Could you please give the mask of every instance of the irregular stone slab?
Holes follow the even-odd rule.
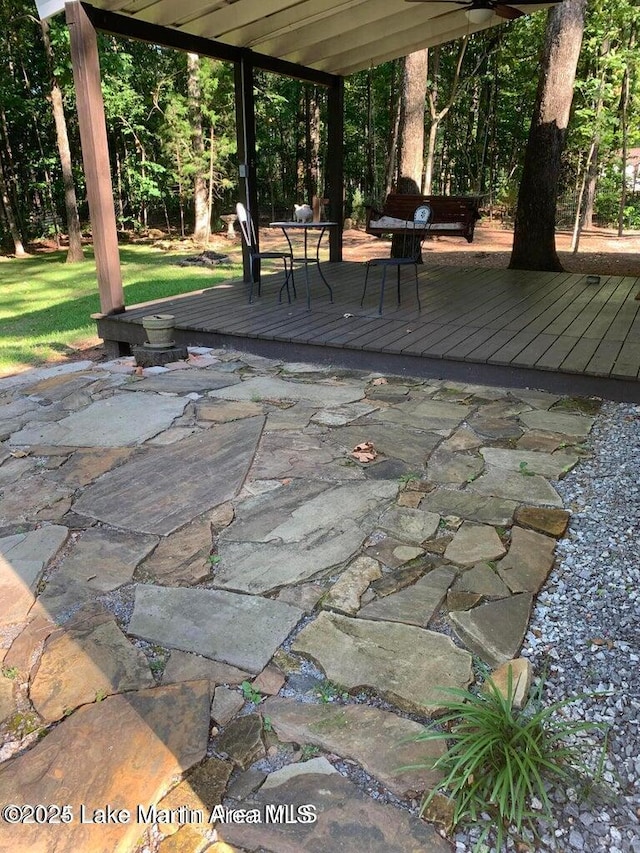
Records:
[[[305,382],[287,381],[279,378],[266,376],[257,376],[230,387],[210,392],[208,396],[230,400],[304,400],[318,404],[324,407],[333,406],[359,401],[364,397],[364,382],[356,384],[309,383]]]
[[[48,722],[61,719],[65,713],[74,710],[81,705],[94,702],[112,694],[154,686],[154,682],[146,657],[127,640],[113,620],[96,622],[91,620],[85,626],[56,632],[46,641],[41,660],[30,685],[30,698],[39,715]]]
[[[134,379],[123,385],[123,390],[181,394],[197,393],[224,388],[239,383],[241,378],[227,373],[220,373],[211,369],[205,370],[188,368],[182,370],[167,372],[157,376],[146,377],[140,380]]]
[[[215,688],[214,696],[211,707],[211,716],[215,723],[220,726],[226,725],[244,705],[245,701],[242,695],[236,691],[222,686]]]
[[[442,567],[433,570],[420,579],[412,586],[368,604],[359,611],[358,617],[373,620],[383,620],[426,627],[436,612],[440,608],[448,590],[456,575],[455,569],[447,567]]]
[[[343,563],[357,551],[365,538],[367,519],[371,527],[380,511],[397,493],[397,484],[392,481],[372,481],[358,484],[349,483],[332,487],[305,501],[273,527],[276,518],[271,518],[267,526],[253,513],[254,524],[240,525],[235,522],[221,534],[219,545],[220,563],[216,569],[215,582],[218,587],[254,593],[263,593],[287,585],[306,580],[321,572]],[[251,510],[268,502],[268,495],[251,504]],[[239,534],[235,531],[243,531],[246,542],[231,541]],[[295,491],[300,494],[304,493],[303,487],[283,495],[290,500]]]
[[[39,514],[47,511],[54,517],[50,520],[59,520],[68,509],[73,490],[67,487],[59,485],[47,477],[34,475],[26,477],[6,488],[0,499],[0,526],[4,524],[14,524],[27,520],[37,520]]]
[[[520,389],[512,391],[519,399],[532,407],[536,409],[549,409],[562,398],[549,392],[532,389]]]
[[[197,434],[178,443],[143,454],[102,477],[85,491],[74,506],[75,511],[128,530],[165,535],[173,532],[205,511],[230,499],[236,495],[247,473],[262,427],[262,418],[253,418],[231,424],[225,424]]]
[[[380,598],[387,596],[413,584],[429,570],[433,566],[426,563],[422,564],[396,569],[390,572],[385,573],[379,580],[375,581],[371,584],[371,589],[379,599]]]
[[[491,673],[490,679],[494,687],[498,689],[503,698],[507,700],[511,691],[511,706],[521,710],[527,704],[532,678],[532,666],[530,660],[523,658],[516,658],[503,664]],[[488,683],[482,686],[487,692],[491,689]]]
[[[99,593],[111,591],[131,581],[135,569],[159,541],[156,537],[134,534],[102,528],[92,527],[82,534],[51,578],[51,583],[56,586],[60,584],[66,586],[72,583],[80,584]]]
[[[555,540],[549,537],[533,531],[514,526],[511,533],[511,541],[508,555],[498,565],[498,570],[501,577],[513,593],[524,592],[537,593],[545,582],[554,563]]]
[[[17,710],[17,705],[16,698],[14,694],[14,681],[10,678],[0,675],[0,724],[15,714]]]
[[[427,465],[427,478],[435,483],[446,483],[462,485],[476,478],[484,468],[483,458],[465,453],[452,453],[439,448],[431,456]]]
[[[528,625],[533,598],[530,593],[522,593],[508,598],[478,606],[470,611],[450,612],[449,617],[457,634],[467,647],[494,668],[515,657],[521,646]]]
[[[480,563],[464,572],[456,581],[453,588],[455,592],[459,592],[475,593],[487,598],[504,598],[510,596],[510,590],[502,580],[494,569],[486,563]]]
[[[87,360],[76,362],[69,362],[48,368],[30,369],[21,373],[11,376],[0,378],[0,391],[4,391],[18,386],[29,385],[33,385],[37,382],[50,377],[59,375],[85,371],[89,368],[95,369],[95,364]],[[103,370],[96,371],[96,376],[104,376]]]
[[[54,476],[56,481],[73,488],[83,487],[94,481],[100,476],[126,461],[135,451],[131,448],[95,448],[91,450],[77,449]]]
[[[520,414],[519,418],[529,429],[536,429],[578,438],[586,438],[596,420],[592,417],[565,413],[554,411],[535,410]]]
[[[64,418],[56,423],[33,425],[13,434],[9,443],[15,446],[39,443],[83,447],[118,447],[139,444],[169,427],[174,419],[182,415],[185,405],[184,399],[153,394],[141,395],[118,393],[112,397],[94,402],[86,408]]]
[[[75,820],[63,827],[52,824],[11,825],[0,822],[0,850],[40,851],[60,849],[60,838],[64,837],[64,849],[71,851],[113,851],[134,849],[140,838],[141,827],[136,818],[138,804],[146,808],[157,801],[172,779],[202,759],[206,754],[209,726],[209,693],[207,682],[193,682],[188,684],[163,687],[110,697],[101,702],[83,707],[64,720],[30,749],[0,766],[0,798],[1,802],[58,803],[61,792],[61,780],[64,780],[64,803],[70,805]],[[110,805],[115,809],[128,808],[132,819],[125,823],[90,824],[81,822],[81,803],[85,808],[86,820],[92,818],[95,810]]]
[[[28,394],[32,397],[38,397],[53,402],[60,401],[82,388],[95,381],[99,376],[92,371],[88,370],[74,373],[73,375],[66,374],[62,374],[45,378],[30,386]]]
[[[379,526],[388,532],[399,540],[418,545],[433,536],[438,528],[440,520],[439,514],[411,508],[401,508],[396,506],[389,509],[382,515],[379,521]]]
[[[425,496],[420,505],[421,509],[436,512],[443,516],[455,515],[461,518],[486,524],[508,527],[512,522],[517,503],[513,501],[490,497],[481,497],[466,490],[462,491],[456,491],[449,489],[440,488]]]
[[[138,573],[141,578],[166,586],[196,584],[208,578],[211,571],[211,565],[208,559],[212,549],[212,537],[211,524],[208,517],[203,517],[187,525],[178,531],[161,540],[149,558],[145,560]]]
[[[424,550],[419,547],[406,545],[399,540],[385,535],[381,533],[375,533],[372,544],[367,546],[365,550],[365,554],[380,562],[386,567],[397,568],[408,562],[424,555]]]
[[[482,595],[476,593],[450,589],[447,593],[446,601],[445,605],[448,611],[454,611],[469,610],[479,604],[482,599]]]
[[[371,582],[382,576],[379,562],[363,555],[355,559],[342,574],[339,579],[330,589],[323,601],[323,607],[349,615],[354,615],[360,607],[360,600],[362,595],[366,590]]]
[[[412,401],[394,406],[379,414],[376,418],[385,423],[392,423],[414,428],[418,425],[421,430],[453,430],[457,427],[467,418],[471,411],[470,407],[459,403],[428,400]]]
[[[236,685],[249,678],[249,673],[235,667],[194,654],[188,653],[178,650],[172,650],[169,660],[164,670],[162,680],[164,684],[206,679],[212,684],[227,684]]]
[[[506,550],[494,528],[487,525],[473,524],[465,521],[455,534],[453,540],[447,547],[444,554],[445,558],[460,565],[472,565],[478,562],[498,559],[505,554]]]
[[[271,663],[253,680],[252,685],[254,689],[263,694],[272,696],[278,694],[285,682],[285,678],[281,670]]]
[[[213,853],[219,853],[217,843],[211,846],[207,838],[191,825],[187,824],[180,827],[180,829],[172,835],[165,836],[160,843],[158,849],[158,853],[202,853],[205,849]],[[222,850],[222,853],[230,853],[229,849],[226,851]],[[168,829],[163,823],[163,829]]]
[[[198,420],[219,423],[223,423],[261,415],[265,409],[260,403],[246,402],[208,401],[198,402],[196,409],[196,415]]]
[[[229,757],[233,763],[245,770],[256,761],[264,757],[265,749],[262,739],[262,730],[263,726],[262,717],[258,714],[249,714],[232,721],[218,739],[216,745],[216,751]]]
[[[39,653],[48,636],[59,626],[43,613],[39,612],[38,604],[28,615],[29,620],[22,631],[16,636],[4,658],[4,666],[10,669],[15,667],[20,674],[22,680],[27,680],[33,666],[37,661]]]
[[[469,422],[474,432],[486,439],[520,438],[524,430],[514,421],[506,418],[493,418],[485,417],[480,414]]]
[[[233,523],[224,529],[220,535],[220,542],[242,541],[263,542],[277,538],[272,532],[295,514],[297,510],[320,496],[326,495],[331,487],[329,483],[310,480],[294,480],[273,490],[247,498],[236,505]],[[312,514],[320,508],[322,504],[331,505],[331,501],[325,497],[313,504],[311,510]],[[361,487],[355,485],[350,487],[349,495]],[[324,509],[324,516],[328,510]]]
[[[268,715],[274,730],[280,741],[314,745],[326,751],[356,762],[368,773],[401,798],[414,798],[431,789],[442,779],[442,773],[433,769],[433,764],[446,751],[443,742],[416,742],[415,737],[424,731],[423,726],[394,714],[371,707],[356,705],[338,706],[330,704],[318,704],[301,703],[287,698],[271,698],[264,704],[264,714]],[[416,769],[403,769],[413,765],[422,765]]]
[[[339,445],[343,453],[349,454],[357,444],[367,441],[371,441],[379,454],[390,459],[403,461],[417,470],[421,470],[426,460],[440,440],[439,436],[429,432],[422,432],[415,429],[406,429],[401,426],[394,426],[372,422],[362,423],[358,426],[351,426],[332,430],[327,438],[327,442]]]
[[[524,470],[533,474],[537,474],[554,479],[559,479],[577,464],[579,457],[574,453],[561,451],[551,454],[537,451],[515,450],[496,448],[481,448],[480,452],[489,466],[503,468],[518,472],[522,472],[524,465]]]
[[[564,510],[550,508],[534,507],[526,507],[519,507],[515,515],[515,519],[520,526],[531,528],[540,532],[548,534],[557,538],[563,536],[567,528],[570,518],[570,513]]]
[[[284,588],[278,593],[277,600],[291,604],[302,609],[305,613],[309,613],[313,611],[320,598],[325,594],[326,588],[320,584],[311,582],[312,583],[301,584],[297,586]]]
[[[222,802],[228,781],[233,769],[233,764],[215,757],[210,757],[204,762],[187,773],[184,779],[169,792],[158,804],[158,809],[180,812],[181,807],[193,810],[201,810],[203,814],[203,823],[200,827],[201,831],[208,828],[206,822],[211,811],[214,807]],[[186,853],[195,853],[200,848],[196,847],[184,848]],[[167,826],[177,828],[179,823],[163,824],[163,831]],[[190,828],[187,822],[186,828]]]
[[[550,433],[537,430],[531,430],[524,433],[521,438],[517,441],[517,447],[526,450],[547,452],[552,453],[560,448],[566,441],[566,437],[558,434]]]
[[[361,402],[356,403],[350,403],[330,409],[323,409],[317,412],[312,416],[311,421],[318,424],[335,427],[338,426],[343,426],[357,419],[365,416],[377,410],[378,407],[369,403]]]
[[[282,602],[216,590],[160,587],[139,585],[136,590],[134,611],[128,629],[129,633],[160,645],[201,654],[255,673],[262,670],[302,616],[302,611]]]
[[[300,431],[286,432],[265,433],[262,439],[250,473],[251,480],[266,480],[296,478],[306,479],[314,481],[361,480],[365,477],[357,466],[346,467],[343,452],[333,448],[319,437],[300,433]]]
[[[478,436],[468,427],[462,426],[449,438],[440,445],[442,449],[448,452],[452,452],[478,449],[482,443]]]
[[[561,508],[563,506],[561,497],[548,481],[539,475],[527,476],[515,471],[487,466],[484,473],[476,480],[469,484],[467,489],[475,493],[527,503],[549,505]]]
[[[293,650],[309,656],[320,665],[330,680],[350,690],[370,688],[401,709],[410,713],[427,714],[437,713],[444,695],[439,688],[456,687],[465,688],[471,681],[471,655],[457,647],[445,636],[413,626],[390,622],[377,622],[361,619],[354,619],[324,611],[298,635],[292,646]]]
[[[35,464],[34,460],[30,458],[9,458],[9,454],[7,454],[8,461],[1,465],[0,470],[0,489],[5,489],[10,485],[33,471]]]
[[[313,823],[280,824],[267,821],[257,824],[238,824],[228,823],[218,827],[218,838],[234,846],[239,845],[249,850],[259,849],[265,853],[299,853],[303,851],[340,851],[344,853],[406,853],[410,851],[428,851],[432,853],[450,853],[449,844],[429,825],[405,811],[380,803],[361,793],[351,782],[334,772],[317,772],[318,759],[298,765],[301,769],[297,776],[289,778],[281,771],[271,774],[256,795],[256,805],[261,815],[265,814],[267,804],[273,807],[307,803],[315,805],[318,820]]]
[[[0,599],[3,603],[0,613],[0,626],[5,626],[24,621],[35,599],[34,594],[43,570],[55,556],[66,541],[69,530],[64,526],[50,525],[33,531],[0,538]]]
[[[316,407],[304,401],[288,406],[287,408],[275,407],[268,413],[265,428],[266,432],[280,431],[305,430],[309,424],[312,416],[316,412]]]

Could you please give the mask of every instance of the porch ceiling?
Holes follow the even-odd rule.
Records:
[[[423,48],[446,42],[506,21],[494,14],[486,24],[474,25],[469,22],[463,8],[453,3],[436,0],[409,3],[404,0],[179,0],[92,0],[90,5],[99,10],[132,18],[138,25],[147,24],[170,28],[192,36],[214,40],[230,47],[249,49],[254,52],[332,74],[347,75]],[[48,17],[64,9],[64,0],[36,0],[40,17]],[[538,6],[521,6],[522,11],[529,13],[555,4],[541,2]]]

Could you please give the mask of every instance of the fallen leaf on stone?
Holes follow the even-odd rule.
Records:
[[[383,377],[378,377],[372,381],[372,385],[377,386],[387,384],[387,379]]]
[[[143,374],[143,367],[141,366],[137,366],[134,371],[135,375],[142,376]]]
[[[358,461],[365,463],[375,460],[378,454],[372,442],[364,442],[357,445],[353,450],[351,455]]]
[[[11,456],[15,458],[23,458],[29,456],[28,452],[27,452],[20,450],[14,450],[16,451],[11,451]]]

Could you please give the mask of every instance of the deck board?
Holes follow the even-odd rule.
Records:
[[[429,255],[419,270],[420,311],[417,304],[412,270],[403,270],[401,305],[397,305],[394,275],[388,279],[382,316],[378,314],[380,287],[379,271],[373,269],[365,299],[360,306],[365,269],[362,263],[322,263],[323,270],[334,291],[333,303],[316,270],[310,267],[311,309],[307,309],[304,277],[296,276],[297,300],[277,302],[281,273],[263,277],[262,295],[249,304],[247,284],[237,279],[200,291],[128,308],[125,313],[99,320],[105,339],[143,342],[142,317],[150,313],[173,313],[176,317],[176,337],[183,343],[227,342],[240,349],[243,340],[252,345],[306,347],[305,355],[312,358],[314,349],[338,360],[341,351],[384,357],[407,359],[407,369],[417,370],[424,361],[429,370],[441,370],[436,365],[459,365],[459,370],[475,369],[527,371],[527,382],[548,382],[551,375],[635,382],[624,393],[633,395],[640,375],[640,300],[634,299],[640,288],[639,278],[602,275],[598,284],[587,284],[585,275],[431,265]]]

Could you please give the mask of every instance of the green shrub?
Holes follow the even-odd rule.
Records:
[[[447,740],[449,749],[434,765],[445,773],[442,783],[423,800],[421,815],[440,791],[450,794],[454,802],[453,826],[472,823],[482,828],[476,851],[490,838],[499,851],[509,834],[521,839],[523,830],[535,832],[536,820],[551,818],[551,808],[546,789],[548,783],[566,782],[590,773],[585,763],[585,751],[593,752],[593,745],[583,746],[576,736],[588,730],[603,729],[602,724],[567,720],[561,710],[575,698],[541,707],[542,682],[521,711],[513,707],[513,688],[510,670],[507,695],[503,696],[489,678],[480,693],[451,689],[452,699],[444,703],[446,713],[417,736],[416,741]]]

